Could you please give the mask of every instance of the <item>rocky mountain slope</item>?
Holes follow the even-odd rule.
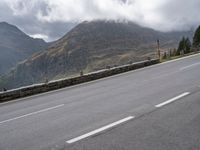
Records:
[[[84,22],[78,25],[63,37],[59,40],[55,42],[44,51],[35,54],[20,64],[11,72],[3,79],[5,87],[11,88],[34,83],[39,82],[43,82],[46,78],[51,79],[78,74],[82,70],[86,72],[92,71],[104,68],[107,66],[111,66],[125,64],[131,62],[143,60],[149,56],[154,57],[156,52],[156,40],[159,39],[161,43],[161,46],[163,49],[176,47],[179,40],[183,35],[189,36],[191,32],[175,32],[165,33],[142,27],[130,22],[126,23],[122,23],[110,21],[107,22],[103,21],[95,21],[91,22]]]
[[[48,44],[44,41],[41,39],[35,39],[30,37],[24,33],[19,29],[15,26],[9,24],[5,22],[0,22],[0,75],[7,73],[7,72],[19,62],[29,57],[34,53],[39,51],[47,47]]]

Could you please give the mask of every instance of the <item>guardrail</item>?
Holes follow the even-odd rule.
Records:
[[[149,60],[131,64],[125,65],[104,70],[86,74],[82,76],[66,79],[61,79],[53,81],[48,82],[50,83],[45,83],[37,84],[20,88],[0,93],[0,103],[12,100],[29,96],[37,94],[55,90],[58,89],[75,85],[90,81],[95,80],[122,73],[137,69],[152,65],[159,63],[159,60],[157,59],[153,59],[155,60]]]

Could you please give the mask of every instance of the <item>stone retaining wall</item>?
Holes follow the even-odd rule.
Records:
[[[48,83],[45,83],[37,84],[29,86],[16,89],[0,93],[0,103],[12,100],[29,96],[33,95],[50,91],[62,88],[79,84],[102,78],[126,72],[137,69],[152,65],[159,63],[159,60],[155,59],[157,60],[149,60],[131,64],[126,65],[113,68],[107,69],[100,71],[91,73],[81,76],[68,79],[61,79],[56,81],[52,81]]]

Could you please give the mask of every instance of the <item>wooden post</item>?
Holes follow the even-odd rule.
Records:
[[[160,47],[160,42],[158,38],[157,43],[157,50],[158,58],[161,62],[161,58]]]

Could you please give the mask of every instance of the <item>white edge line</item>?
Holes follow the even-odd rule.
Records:
[[[200,65],[200,63],[196,63],[189,65],[190,66],[183,67],[179,70],[185,70],[189,68],[194,67],[198,65]]]
[[[40,110],[35,112],[29,113],[24,115],[9,119],[2,121],[0,121],[0,124],[6,123],[12,121],[26,117],[33,115],[34,115],[48,111],[58,108],[64,106],[64,104],[60,104],[62,105],[59,105],[52,107]]]
[[[63,88],[55,90],[50,91],[48,92],[37,94],[30,96],[25,97],[23,98],[19,98],[15,100],[13,100],[6,102],[0,103],[0,106],[3,105],[12,103],[17,102],[23,100],[34,98],[45,95],[52,94],[59,92],[65,91],[65,90],[86,85],[93,83],[95,83],[99,81],[101,81],[112,78],[120,76],[127,74],[129,74],[137,71],[141,71],[145,69],[151,68],[156,66],[160,66],[161,65],[170,63],[181,60],[200,55],[200,53],[195,54],[191,55],[176,59],[160,63],[153,65],[148,66],[143,68],[137,69],[130,71],[118,74],[111,76],[107,76],[109,77],[102,78],[95,80],[94,80],[87,82],[71,86],[70,86]]]
[[[171,60],[161,63],[159,64],[165,64],[177,61],[189,58],[194,57],[200,55],[200,53],[196,53],[198,54],[194,54],[187,56],[183,56],[183,57]]]
[[[162,107],[177,100],[186,96],[190,94],[189,92],[186,92],[182,94],[171,99],[157,105],[154,107],[160,108],[158,107]]]
[[[80,136],[67,141],[66,142],[66,143],[71,144],[84,139],[97,134],[104,131],[116,126],[131,120],[135,118],[134,116],[130,116],[128,117],[123,119],[116,122],[110,124],[103,127],[90,132]]]

